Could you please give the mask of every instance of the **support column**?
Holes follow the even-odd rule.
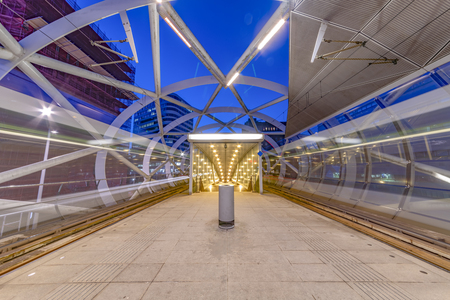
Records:
[[[263,194],[263,181],[262,164],[262,154],[261,156],[257,155],[259,156],[258,160],[258,164],[259,182],[259,188],[260,194]],[[262,152],[262,144],[263,143],[259,142],[259,146],[258,147],[260,152]]]
[[[190,145],[190,158],[189,175],[189,195],[192,195],[193,191],[193,163],[194,143],[191,142]]]
[[[40,179],[36,203],[40,203],[42,199],[43,190],[44,186],[46,171],[46,169],[42,169]],[[46,144],[45,148],[43,161],[47,161],[48,157],[50,143],[51,131],[50,127],[49,126]],[[39,213],[36,212],[34,215],[32,229],[35,229],[37,226],[39,217]]]

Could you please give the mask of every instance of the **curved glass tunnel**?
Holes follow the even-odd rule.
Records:
[[[321,123],[285,140],[276,148],[266,142],[263,166],[265,174],[265,183],[299,191],[305,196],[325,202],[333,202],[366,211],[445,234],[450,234],[450,124],[449,120],[450,106],[449,84],[450,64],[446,64],[356,106],[351,107]]]
[[[260,192],[259,171],[259,158],[258,154],[260,147],[260,142],[202,142],[204,143],[191,142],[192,151],[192,192],[217,192],[219,184],[232,183],[236,186],[236,191],[249,191]]]

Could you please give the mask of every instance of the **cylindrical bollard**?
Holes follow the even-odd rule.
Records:
[[[234,228],[234,185],[220,185],[219,188],[219,228],[224,229],[229,229]]]

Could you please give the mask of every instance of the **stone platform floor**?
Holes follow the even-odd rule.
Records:
[[[154,206],[69,245],[0,278],[0,299],[215,299],[426,299],[450,299],[450,273],[440,269],[336,222],[328,219],[277,196],[270,194],[235,193],[236,228],[226,231],[218,229],[218,194],[213,192],[192,195],[181,194]]]

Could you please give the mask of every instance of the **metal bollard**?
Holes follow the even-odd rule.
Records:
[[[219,188],[219,228],[224,229],[230,229],[234,228],[234,185],[220,185]]]

